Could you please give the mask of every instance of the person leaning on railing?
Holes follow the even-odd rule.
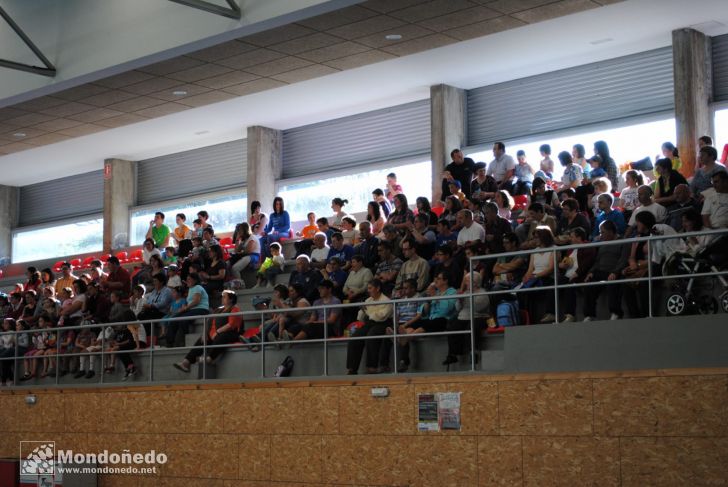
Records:
[[[240,334],[240,330],[242,323],[242,315],[232,315],[225,317],[212,319],[207,334],[206,344],[214,346],[231,344],[237,342]],[[201,337],[194,344],[195,348],[191,349],[180,363],[173,363],[174,367],[184,372],[190,373],[190,365],[196,362],[199,357],[206,353],[202,347],[205,342],[205,338]],[[239,313],[240,309],[237,306],[237,296],[234,291],[228,290],[222,291],[222,306],[215,311],[215,314]],[[225,347],[209,348],[204,359],[209,365],[220,355],[226,351]]]

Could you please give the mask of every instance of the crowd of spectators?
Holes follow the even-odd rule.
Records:
[[[663,235],[728,227],[728,175],[708,137],[700,137],[698,167],[686,179],[676,146],[667,142],[655,163],[618,167],[604,141],[595,142],[591,158],[580,143],[552,158],[551,146],[541,145],[539,168],[532,167],[521,150],[514,159],[501,141],[493,145],[493,161],[477,163],[455,148],[442,175],[441,199],[433,203],[423,196],[411,198],[394,173],[388,175],[384,189],[376,188],[360,222],[345,211],[349,201],[338,196],[331,201],[332,216],[307,215],[307,224],[295,233],[282,197],[274,198],[271,214],[263,214],[260,202],[252,202],[248,221],[237,224],[230,247],[221,245],[206,211],[200,211],[189,228],[185,214],[176,214],[174,230],[166,226],[164,213],[156,213],[144,240],[141,265],[130,269],[115,257],[94,261],[87,273],[76,276],[70,263],[64,263],[58,276],[51,270],[28,267],[27,280],[8,296],[0,295],[0,315],[3,331],[18,330],[23,334],[0,333],[0,357],[19,359],[2,361],[2,383],[68,373],[90,378],[97,372],[93,352],[106,349],[104,372],[112,372],[119,357],[127,379],[138,372],[130,351],[154,344],[180,348],[193,320],[210,312],[239,313],[235,290],[244,287],[245,273],[254,273],[258,288],[272,292],[273,298],[254,300],[255,309],[269,310],[256,341],[294,341],[345,335],[378,339],[348,341],[347,374],[357,374],[365,348],[367,373],[388,372],[394,327],[392,316],[396,313],[400,372],[409,367],[409,344],[415,334],[469,329],[471,315],[479,329],[509,325],[525,314],[532,323],[576,322],[578,301],[584,322],[596,319],[598,299],[605,294],[610,319],[646,316],[648,307],[644,284],[608,285],[610,281],[661,273],[663,264],[675,254],[694,254],[727,241],[718,237],[677,239],[654,246],[649,262],[646,242],[579,248],[590,241],[613,241],[634,236]],[[240,316],[213,320],[197,343],[221,345],[239,341],[246,328]],[[560,315],[556,316],[552,289],[513,294],[505,290],[551,286],[555,283],[604,282],[598,285],[562,289]],[[202,348],[193,348],[176,367],[186,373],[197,360],[214,361],[224,349],[214,348],[203,358]],[[285,269],[282,247],[288,239],[295,241],[295,266],[286,283],[277,282]],[[451,334],[445,366],[469,351],[469,340]],[[336,305],[343,303],[363,303],[358,307],[308,310],[310,306]],[[500,292],[478,296],[472,302],[462,296],[471,289]],[[90,323],[105,325],[77,333],[64,327]],[[470,269],[469,258],[484,255],[488,257]],[[555,178],[555,160],[564,168],[560,179]],[[452,297],[408,302],[412,297]],[[137,320],[157,320],[152,324],[133,324]],[[167,321],[171,317],[189,317],[185,320]],[[62,357],[69,352],[81,357]],[[553,251],[568,244],[568,250]]]

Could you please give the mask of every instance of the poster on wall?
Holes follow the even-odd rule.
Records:
[[[460,431],[461,427],[460,402],[460,392],[455,393],[442,393],[438,394],[438,408],[440,424],[442,430],[453,430]]]
[[[436,394],[428,394],[418,393],[418,431],[439,431],[439,425],[438,406]]]
[[[418,393],[418,431],[432,431],[437,432],[443,430],[453,430],[460,431],[461,427],[460,392],[448,393]]]

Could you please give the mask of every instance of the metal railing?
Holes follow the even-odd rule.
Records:
[[[24,334],[29,335],[45,331],[56,334],[55,353],[38,358],[34,356],[28,360],[40,360],[47,357],[55,362],[55,386],[76,386],[75,382],[60,384],[61,359],[74,359],[78,357],[88,357],[89,362],[100,356],[101,367],[100,384],[105,382],[103,367],[107,355],[125,353],[134,356],[148,355],[149,359],[147,375],[149,382],[154,382],[155,356],[184,353],[192,349],[202,349],[202,382],[207,376],[207,351],[214,349],[251,349],[257,346],[261,353],[259,378],[264,379],[272,375],[266,373],[266,348],[281,343],[268,341],[265,331],[266,315],[323,311],[323,338],[286,342],[288,344],[323,344],[323,376],[329,376],[329,347],[332,342],[341,343],[362,340],[392,340],[394,365],[391,372],[398,375],[398,338],[414,338],[411,334],[400,334],[398,328],[397,305],[410,302],[430,302],[438,300],[452,300],[469,299],[470,329],[416,334],[417,338],[445,336],[470,335],[470,372],[476,372],[476,341],[479,334],[474,316],[474,299],[479,296],[488,296],[553,291],[555,322],[559,323],[559,290],[608,285],[623,285],[627,283],[647,283],[649,300],[648,317],[654,317],[652,302],[654,283],[666,280],[722,276],[728,275],[728,271],[715,271],[695,273],[687,275],[653,276],[648,264],[648,276],[636,278],[622,278],[611,281],[568,283],[559,283],[558,254],[567,250],[616,245],[622,246],[647,242],[647,261],[652,263],[652,241],[705,236],[716,236],[728,234],[728,229],[644,237],[533,249],[514,252],[474,256],[469,259],[469,269],[473,269],[477,262],[505,257],[522,257],[538,253],[550,252],[554,261],[553,284],[523,289],[510,288],[493,291],[474,290],[471,278],[469,288],[463,294],[428,296],[370,302],[362,302],[322,305],[303,308],[288,308],[257,310],[184,317],[163,318],[99,324],[86,324],[54,328],[1,332],[14,334],[15,353],[13,357],[0,358],[0,365],[12,360],[14,364],[13,379],[17,388],[29,387],[38,388],[37,384],[22,382],[18,383],[19,365],[26,357],[18,357],[18,335]],[[392,305],[392,334],[365,336],[331,337],[328,332],[328,310]],[[208,327],[211,319],[226,319],[232,316],[241,316],[245,324],[245,317],[256,317],[260,328],[260,341],[253,343],[235,343],[216,345],[208,343]],[[196,345],[166,348],[152,345],[155,329],[160,323],[181,322],[194,322],[203,321],[202,346]],[[106,328],[134,325],[142,326],[149,323],[148,348],[112,351],[107,349]],[[101,336],[101,350],[70,353],[61,352],[62,335],[65,331],[90,329]],[[41,386],[52,385],[45,382]]]

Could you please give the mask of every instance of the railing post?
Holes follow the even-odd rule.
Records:
[[[203,343],[202,366],[202,380],[205,380],[207,377],[206,373],[207,369],[207,346],[208,328],[208,324],[207,317],[203,317]]]
[[[393,367],[394,375],[398,374],[398,351],[397,353],[398,345],[397,338],[398,328],[398,324],[397,311],[396,304],[393,304],[392,312],[393,332]]]
[[[261,340],[260,344],[261,348],[261,378],[265,378],[265,338],[266,340],[265,331],[265,317],[264,313],[260,310],[260,330]]]
[[[150,325],[150,336],[148,337],[150,357],[149,364],[149,383],[153,382],[154,357],[154,351],[153,351],[155,347],[154,342],[155,333],[154,326],[155,322],[151,320]],[[140,325],[143,326],[143,324]]]
[[[647,247],[647,259],[648,281],[648,317],[653,318],[653,297],[652,274],[652,240],[648,240],[646,243]]]
[[[328,328],[327,312],[325,304],[323,310],[324,344],[324,364],[323,375],[328,377],[328,332],[327,328]]]
[[[57,329],[56,335],[55,366],[54,368],[55,372],[55,384],[58,386],[60,377],[60,358],[61,336],[61,332]]]
[[[102,350],[101,348],[100,363],[100,383],[103,383],[104,381],[105,370],[104,355],[106,344],[106,327],[102,325],[101,330],[102,343],[101,344]],[[94,357],[93,354],[89,358],[89,370],[92,365],[92,361]]]
[[[469,297],[468,297],[470,305],[470,329],[471,351],[471,372],[475,372],[475,366],[476,342],[475,337],[476,333],[475,329],[474,308],[473,283],[473,261],[472,256],[469,260],[469,271],[470,275],[469,282]]]
[[[555,246],[552,251],[553,255],[554,285],[554,295],[555,305],[554,307],[555,323],[559,323],[559,306],[558,283],[558,272],[557,251]]]

